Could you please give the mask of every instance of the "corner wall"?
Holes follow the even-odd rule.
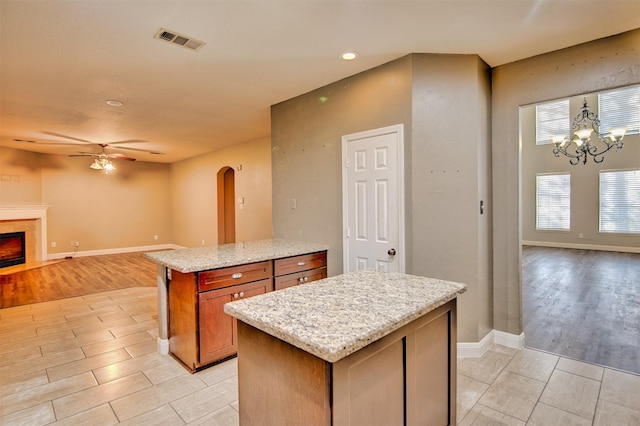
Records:
[[[493,247],[493,280],[494,329],[517,335],[522,333],[521,260],[521,195],[520,184],[521,176],[519,126],[519,107],[561,97],[569,97],[592,92],[640,83],[640,29],[497,67],[493,71],[492,127],[493,201]]]

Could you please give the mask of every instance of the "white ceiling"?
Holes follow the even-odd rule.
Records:
[[[192,0],[54,1],[0,0],[0,145],[38,152],[68,154],[95,148],[62,136],[100,143],[135,140],[110,149],[145,161],[172,162],[270,135],[270,106],[340,79],[374,67],[410,53],[476,53],[492,67],[640,27],[640,0],[516,0],[330,1],[326,0],[286,1],[196,1]],[[197,53],[153,38],[161,27],[207,42]],[[339,54],[350,49],[359,52],[358,60],[345,63]],[[13,139],[69,143],[78,142],[77,146],[36,144]],[[121,147],[160,151],[163,155],[115,149]],[[119,108],[106,105],[108,99],[118,99],[125,104]]]

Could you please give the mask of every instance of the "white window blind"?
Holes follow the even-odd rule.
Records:
[[[640,133],[640,86],[636,86],[602,93],[598,96],[599,104],[598,117],[601,123],[599,131],[603,134],[608,134],[612,128],[627,128],[626,134],[636,134]]]
[[[550,144],[552,136],[565,135],[570,136],[570,120],[569,99],[562,100],[536,105],[536,145]]]
[[[537,200],[536,221],[536,228],[539,230],[570,230],[570,207],[571,209],[570,176],[569,172],[560,174],[538,174],[536,177],[536,196]]]
[[[621,233],[628,233],[633,234],[640,233],[640,170],[631,170],[627,171],[600,171],[600,204],[599,209],[600,213],[599,226],[600,232]]]

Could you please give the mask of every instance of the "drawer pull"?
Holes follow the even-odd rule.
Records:
[[[239,279],[243,277],[243,274],[240,272],[232,274],[232,279]]]
[[[297,263],[297,266],[304,266],[306,263],[307,262],[301,261]]]
[[[308,277],[302,277],[298,278],[298,281],[300,284],[308,282]]]
[[[233,296],[234,299],[238,299],[240,297],[238,293],[234,293]]]
[[[239,295],[240,298],[244,297],[244,292],[240,292]]]

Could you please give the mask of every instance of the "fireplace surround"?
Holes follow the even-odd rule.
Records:
[[[30,205],[22,204],[15,205],[2,204],[0,207],[0,233],[25,232],[26,256],[26,263],[48,260],[47,245],[47,209],[51,206],[43,204],[34,204]]]

